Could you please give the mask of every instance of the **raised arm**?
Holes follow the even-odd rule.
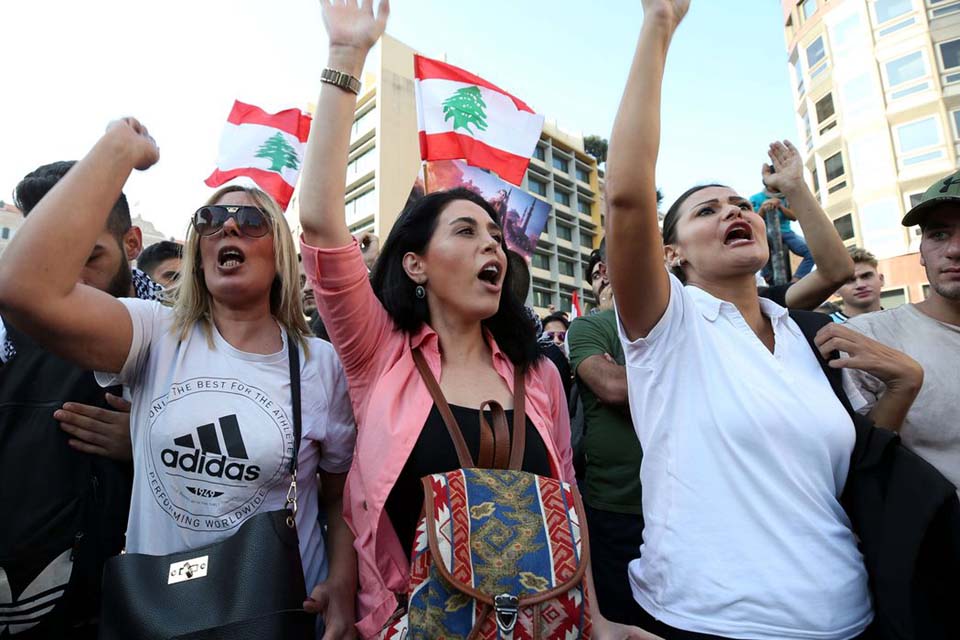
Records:
[[[620,318],[629,338],[645,337],[663,315],[669,301],[669,280],[664,264],[662,237],[658,224],[655,172],[660,140],[662,83],[667,51],[674,32],[688,9],[691,0],[643,0],[644,19],[632,64],[610,138],[606,179],[608,269]]]
[[[306,244],[320,248],[342,247],[349,244],[352,238],[345,221],[344,206],[347,161],[351,129],[356,105],[356,96],[349,91],[324,83],[321,88],[305,156],[300,196],[300,220]],[[359,78],[369,50],[384,32],[389,9],[388,0],[381,0],[375,17],[373,10],[373,0],[363,0],[360,6],[353,0],[321,0],[323,16],[329,39],[328,68]]]
[[[132,322],[124,306],[109,294],[79,283],[78,278],[131,171],[147,169],[159,159],[159,149],[144,127],[131,117],[113,123],[89,153],[46,195],[29,215],[0,260],[0,312],[41,344],[86,368],[117,373],[125,362],[132,341]]]
[[[776,173],[770,173],[770,165],[764,165],[763,178],[766,184],[783,192],[790,205],[789,211],[799,223],[817,268],[789,288],[786,293],[786,301],[789,308],[812,310],[820,305],[853,275],[854,264],[836,229],[803,179],[800,152],[788,141],[772,143],[769,152],[771,160],[777,168]]]

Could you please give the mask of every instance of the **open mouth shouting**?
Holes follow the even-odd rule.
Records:
[[[237,270],[245,261],[245,256],[242,250],[235,246],[223,246],[218,252],[217,257],[217,264],[221,271],[228,272]]]
[[[504,273],[504,269],[499,262],[495,260],[491,260],[485,264],[476,277],[490,290],[494,292],[499,292],[501,286]]]
[[[754,233],[750,224],[744,221],[736,221],[729,225],[724,236],[724,245],[734,247],[752,244],[754,241]]]

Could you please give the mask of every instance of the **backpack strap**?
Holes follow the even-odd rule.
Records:
[[[828,365],[829,360],[839,358],[839,351],[831,352],[828,359],[824,359],[815,342],[815,337],[819,330],[833,322],[830,317],[822,313],[790,309],[789,314],[799,327],[807,340],[835,394],[849,415],[853,416],[855,413],[843,387],[843,379],[842,370],[833,368]]]
[[[430,370],[421,351],[417,348],[412,350],[412,355],[417,368],[443,419],[455,448],[462,468],[491,468],[521,470],[525,446],[526,419],[525,412],[525,390],[524,375],[519,367],[515,367],[513,437],[510,438],[504,410],[498,402],[490,400],[483,403],[479,410],[480,438],[479,464],[475,463],[466,444],[459,426],[434,376]],[[484,411],[489,410],[492,415],[493,428],[488,424]],[[506,448],[510,442],[509,453]]]
[[[514,390],[513,439],[509,461],[509,469],[521,470],[525,447],[526,421],[525,406],[525,378],[523,370],[518,366],[514,366]]]
[[[477,466],[474,462],[462,434],[458,424],[434,376],[430,370],[419,348],[414,348],[412,354],[415,364],[437,407],[446,426],[457,453],[458,459],[462,468],[473,468]],[[481,460],[492,458],[493,443],[489,441],[485,451],[484,442],[485,436],[492,440],[492,435],[489,428],[483,429],[481,423],[481,439],[480,456]]]
[[[495,446],[493,460],[486,464],[481,461],[480,466],[484,468],[503,469],[508,468],[511,449],[510,438],[505,412],[500,403],[490,400],[481,404],[479,417],[481,432],[490,431],[490,427],[487,423],[485,412],[490,411],[492,418],[493,426],[492,431],[495,437]]]

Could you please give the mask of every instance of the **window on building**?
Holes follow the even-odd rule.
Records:
[[[571,201],[571,197],[569,193],[559,189],[555,188],[554,193],[554,200],[558,203],[562,204],[569,207]]]
[[[590,181],[589,171],[578,166],[576,169],[576,178],[581,181],[585,183],[589,183]]]
[[[550,257],[547,255],[535,252],[532,256],[531,262],[533,266],[541,269],[549,271],[550,269]]]
[[[960,39],[944,42],[939,45],[940,52],[944,70],[951,70],[960,67]]]
[[[817,10],[817,0],[802,0],[800,4],[803,17],[804,21],[808,20]]]
[[[922,52],[917,51],[887,62],[885,66],[889,86],[894,87],[903,84],[921,79],[926,75],[927,71]]]
[[[545,161],[545,157],[546,153],[544,146],[539,144],[535,146],[534,157],[541,161]]]
[[[910,207],[911,209],[916,206],[922,201],[923,193],[917,193],[911,194],[909,196]]]
[[[844,48],[857,43],[865,34],[862,28],[861,13],[855,12],[840,21],[830,29],[831,39],[831,46],[834,51]]]
[[[905,288],[897,288],[895,289],[891,289],[881,292],[880,299],[881,308],[890,309],[898,307],[908,302],[907,291]]]
[[[913,10],[913,0],[876,0],[873,4],[875,17],[878,24],[880,24],[905,14]]]
[[[905,154],[911,153],[927,147],[935,146],[941,144],[941,137],[935,116],[920,120],[897,127],[896,132],[900,151]]]
[[[871,252],[881,258],[901,254],[907,247],[905,240],[904,228],[898,224],[903,215],[902,205],[897,198],[892,197],[859,204],[859,215],[860,237],[862,245],[869,248]]]
[[[791,63],[793,70],[798,96],[802,96],[805,90],[803,76],[803,74],[799,57],[795,50],[791,58]]]
[[[559,259],[558,264],[559,274],[573,277],[575,273],[575,264],[568,260],[563,259]]]
[[[813,192],[815,196],[819,199],[820,187],[819,182],[818,173],[816,169],[811,172],[812,174]]]
[[[592,249],[593,245],[594,236],[591,234],[581,229],[580,234],[580,245],[585,248]]]
[[[573,233],[572,227],[568,225],[557,223],[556,226],[556,233],[558,238],[564,240],[568,241],[572,241]]]
[[[561,156],[554,154],[552,158],[552,164],[554,168],[564,173],[569,173],[569,161]]]
[[[578,197],[577,202],[577,208],[580,213],[589,215],[591,212],[591,203],[588,201]]]
[[[533,294],[533,302],[535,307],[546,308],[552,304],[552,295],[550,292],[537,289],[534,289]]]
[[[817,101],[815,106],[816,110],[818,123],[822,124],[827,120],[835,115],[835,109],[832,94],[830,92],[818,101]]]
[[[852,214],[846,214],[835,219],[833,223],[842,240],[846,241],[855,238],[855,233]]]
[[[376,190],[370,190],[355,198],[345,203],[345,211],[346,221],[348,225],[354,224],[375,213],[377,204]]]
[[[560,310],[569,314],[572,310],[572,294],[562,293],[560,295]]]
[[[944,153],[942,149],[930,149],[942,144],[942,138],[936,116],[927,118],[903,125],[895,128],[896,136],[901,162],[905,165],[910,165],[943,157]]]
[[[960,110],[956,110],[951,112],[952,120],[954,128],[954,136],[956,139],[960,139]]]
[[[842,153],[838,152],[824,161],[824,166],[826,178],[828,183],[843,176],[845,172]]]
[[[351,142],[367,133],[375,128],[376,124],[377,113],[376,108],[371,108],[360,116],[354,121],[351,133]]]
[[[8,240],[10,237],[10,228],[8,227],[3,227],[1,232],[0,233],[0,237],[4,240]]]
[[[806,48],[807,64],[808,69],[812,69],[822,60],[826,57],[826,53],[823,39],[821,35]]]
[[[809,114],[804,112],[802,116],[803,123],[805,135],[805,141],[808,152],[813,149],[813,140],[812,129],[810,121]]]
[[[547,191],[547,187],[545,182],[541,180],[528,176],[528,190],[541,196],[546,196]]]
[[[375,170],[377,157],[375,147],[366,151],[349,162],[347,168],[346,183],[348,184],[369,173]]]

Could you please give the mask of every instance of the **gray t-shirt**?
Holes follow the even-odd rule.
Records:
[[[934,466],[955,485],[960,487],[960,420],[957,416],[957,404],[960,397],[960,327],[940,322],[924,314],[911,303],[896,308],[857,316],[846,322],[848,326],[882,343],[905,353],[920,363],[924,370],[924,379],[922,387],[900,430],[903,443]],[[885,387],[880,380],[862,371],[852,370],[853,378],[868,403],[862,411],[867,412],[874,406]]]

